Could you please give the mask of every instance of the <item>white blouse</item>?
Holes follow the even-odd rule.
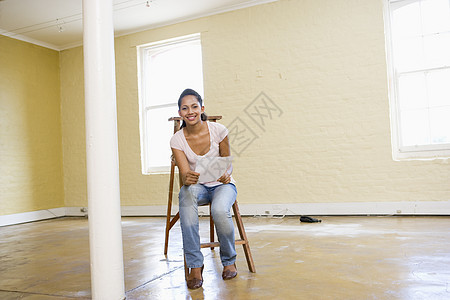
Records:
[[[184,128],[180,130],[173,135],[170,141],[171,148],[177,149],[184,152],[188,161],[190,169],[194,171],[195,170],[198,157],[220,157],[219,147],[219,143],[228,135],[228,129],[223,125],[219,123],[213,122],[207,122],[210,138],[210,149],[205,155],[201,156],[196,154],[190,147],[185,137],[184,132]],[[210,187],[222,184],[222,183],[215,181],[206,183],[204,182],[198,182],[204,185]],[[235,184],[234,180],[231,176],[231,183]],[[229,173],[232,169],[231,165],[228,171]]]

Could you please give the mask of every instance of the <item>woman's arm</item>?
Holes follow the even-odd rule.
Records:
[[[219,144],[219,154],[221,157],[225,157],[230,156],[230,148],[228,136],[226,136]],[[231,164],[230,168],[216,181],[226,184],[231,182],[231,174],[233,169]]]
[[[228,136],[226,136],[219,144],[219,153],[221,157],[225,157],[230,156],[230,148]]]
[[[198,180],[200,174],[191,170],[190,169],[185,153],[182,151],[177,149],[171,148],[177,165],[181,174],[182,180],[184,185],[190,185],[195,184],[199,181]]]

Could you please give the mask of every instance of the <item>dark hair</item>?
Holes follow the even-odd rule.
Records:
[[[181,94],[178,100],[178,107],[180,111],[180,108],[183,97],[190,95],[195,96],[198,101],[200,106],[203,106],[203,101],[201,96],[195,90],[191,89],[185,89]],[[201,115],[201,119],[202,121],[206,121],[207,119],[207,117],[205,113],[202,113]],[[183,121],[181,128],[186,127],[186,123]]]

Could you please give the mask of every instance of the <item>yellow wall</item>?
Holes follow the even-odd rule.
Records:
[[[0,215],[10,214],[62,207],[64,206],[60,112],[59,52],[2,36],[0,36],[0,207]]]
[[[224,116],[222,123],[228,126],[237,118],[257,135],[256,139],[236,157],[234,175],[238,182],[240,203],[293,203],[419,201],[448,201],[450,197],[450,176],[448,160],[394,162],[391,155],[388,100],[381,1],[296,1],[280,1],[116,38],[116,60],[121,196],[122,205],[165,205],[167,200],[168,175],[142,175],[140,156],[136,45],[201,32],[204,62],[205,92],[208,114]],[[84,117],[83,58],[81,47],[58,52],[1,36],[0,41],[0,215],[60,207],[86,206],[85,136]],[[262,91],[282,110],[282,115],[275,114],[260,128],[244,110],[255,106],[254,100]],[[232,148],[240,149],[235,142]]]
[[[448,201],[450,197],[450,176],[448,160],[394,162],[391,154],[388,100],[382,10],[382,1],[281,0],[276,2],[116,38],[116,60],[121,196],[122,205],[165,205],[167,200],[168,175],[142,175],[140,157],[136,46],[147,43],[193,33],[201,32],[204,64],[206,111],[211,115],[224,115],[222,123],[229,126],[237,116],[259,137],[236,158],[234,175],[238,182],[240,203],[288,203],[410,201]],[[62,130],[63,134],[65,202],[66,206],[86,206],[82,49],[76,48],[61,52]],[[283,112],[281,116],[275,115],[259,128],[243,110],[263,91]]]
[[[81,46],[67,51],[60,52],[61,104],[61,113],[63,160],[64,187],[65,199],[65,206],[87,206],[86,169],[85,125],[84,88],[83,50]]]

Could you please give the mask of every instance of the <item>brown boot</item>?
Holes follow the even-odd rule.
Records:
[[[203,281],[202,273],[203,273],[204,266],[202,266],[201,269],[201,279],[195,278],[188,280],[187,281],[187,287],[190,289],[197,289],[201,287],[202,287]]]
[[[235,278],[237,275],[237,269],[235,263],[234,266],[236,270],[234,271],[228,270],[228,269],[223,271],[222,276],[223,280],[229,280]]]

